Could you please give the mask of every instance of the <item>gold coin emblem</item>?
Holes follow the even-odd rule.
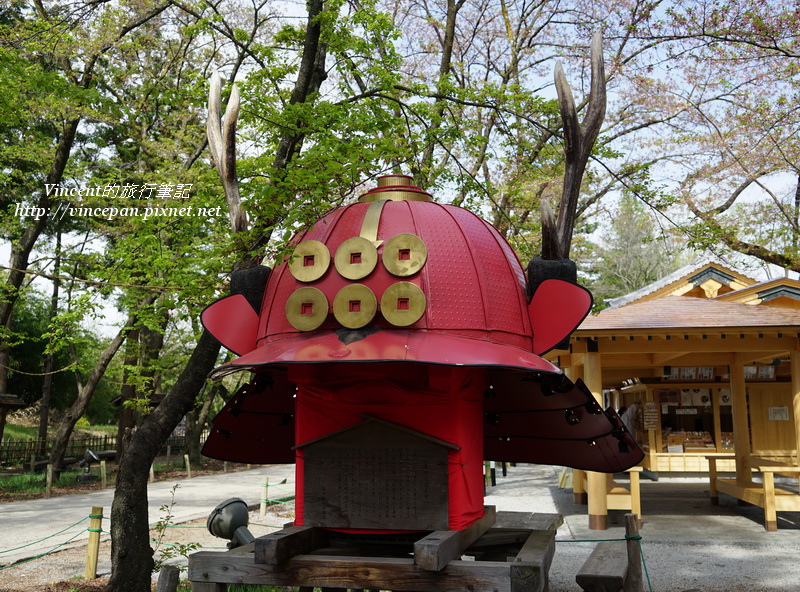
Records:
[[[381,299],[381,311],[385,319],[393,325],[403,327],[411,325],[419,320],[425,312],[426,306],[426,297],[421,288],[410,282],[401,281],[391,285],[384,293]]]
[[[319,289],[311,287],[302,287],[293,292],[287,300],[285,307],[285,313],[288,321],[295,328],[301,331],[310,331],[319,327],[326,320],[329,310],[329,305],[326,296]]]
[[[377,264],[378,258],[377,250],[373,243],[365,238],[359,236],[347,239],[340,245],[336,252],[334,259],[335,266],[340,275],[346,279],[357,280],[364,278],[374,270]]]
[[[327,270],[330,264],[331,257],[327,247],[321,242],[314,240],[307,240],[299,243],[294,250],[288,264],[290,272],[295,279],[302,282],[309,282],[314,281],[322,277]]]
[[[403,233],[395,236],[388,240],[383,250],[383,263],[388,272],[399,277],[407,277],[415,274],[421,270],[427,260],[427,249],[422,239],[413,234]]]
[[[370,288],[362,284],[351,284],[344,287],[335,295],[333,304],[334,316],[341,325],[347,328],[354,329],[360,328],[368,324],[375,316],[377,309],[377,298]]]

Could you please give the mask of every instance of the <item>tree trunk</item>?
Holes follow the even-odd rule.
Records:
[[[123,454],[130,433],[133,429],[135,424],[135,411],[125,403],[136,397],[136,388],[130,379],[130,368],[136,365],[139,359],[139,329],[134,329],[129,334],[125,354],[124,362],[123,383],[120,389],[120,397],[119,404],[120,408],[118,424],[116,447],[116,458],[120,459]]]
[[[119,463],[114,500],[111,513],[112,573],[106,592],[149,592],[153,562],[153,551],[149,543],[147,489],[149,469],[160,448],[186,413],[192,408],[195,398],[202,389],[207,375],[214,368],[221,345],[207,330],[203,332],[186,366],[168,395],[134,433],[126,450]],[[325,64],[327,54],[325,45],[321,40],[321,23],[319,17],[323,9],[323,0],[310,0],[307,4],[308,18],[302,60],[290,103],[304,102],[318,91],[326,76]],[[290,131],[281,138],[273,164],[278,171],[287,167],[302,145],[305,134],[300,124],[297,131]],[[252,252],[264,247],[269,240],[275,220],[261,220],[258,226],[262,236],[255,245],[249,245]],[[244,252],[236,269],[254,266],[258,260]]]
[[[52,352],[47,354],[45,360],[41,402],[39,421],[37,455],[44,455],[46,451],[47,430],[49,421],[50,402],[52,389],[54,362],[55,355]],[[60,267],[61,231],[59,228],[56,235],[56,246],[53,276],[53,288],[51,298],[51,304],[49,314],[49,321],[51,324],[58,311],[58,303],[60,284],[59,273]]]
[[[102,353],[84,385],[80,389],[76,400],[64,416],[57,431],[50,456],[50,462],[56,475],[59,473],[68,443],[76,423],[84,413],[99,382],[112,359],[124,341],[129,330],[137,322],[137,315],[133,314],[128,318],[126,322]],[[148,299],[151,303],[154,296],[150,295],[141,306],[147,306]]]
[[[204,330],[186,366],[170,392],[134,433],[126,450],[119,463],[115,493],[111,511],[112,563],[112,575],[105,592],[150,592],[153,566],[153,552],[149,542],[147,483],[150,468],[162,445],[185,414],[192,408],[195,398],[205,383],[206,377],[216,363],[220,345],[208,332]]]

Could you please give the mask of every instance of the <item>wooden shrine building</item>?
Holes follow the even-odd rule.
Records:
[[[653,473],[676,471],[706,471],[710,473],[712,499],[721,492],[765,508],[766,529],[776,530],[775,510],[800,510],[800,495],[774,487],[773,474],[800,475],[800,281],[785,279],[759,282],[713,261],[687,267],[645,288],[611,301],[611,307],[587,318],[572,335],[569,351],[552,351],[551,358],[568,371],[572,379],[581,378],[603,404],[631,410],[626,419],[646,454],[641,467]],[[614,508],[611,482],[604,475],[588,473],[587,484],[590,528],[605,529],[608,509]],[[719,477],[719,472],[735,473],[733,480]]]

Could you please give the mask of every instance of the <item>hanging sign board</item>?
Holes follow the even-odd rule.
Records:
[[[644,402],[643,413],[643,422],[645,430],[657,430],[658,426],[659,412],[658,405],[652,401]]]

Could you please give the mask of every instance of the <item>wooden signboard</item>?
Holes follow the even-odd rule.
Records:
[[[371,418],[364,422],[300,446],[304,452],[304,525],[332,528],[359,528],[415,530],[447,530],[449,525],[448,502],[448,450],[458,447],[396,424]]]

